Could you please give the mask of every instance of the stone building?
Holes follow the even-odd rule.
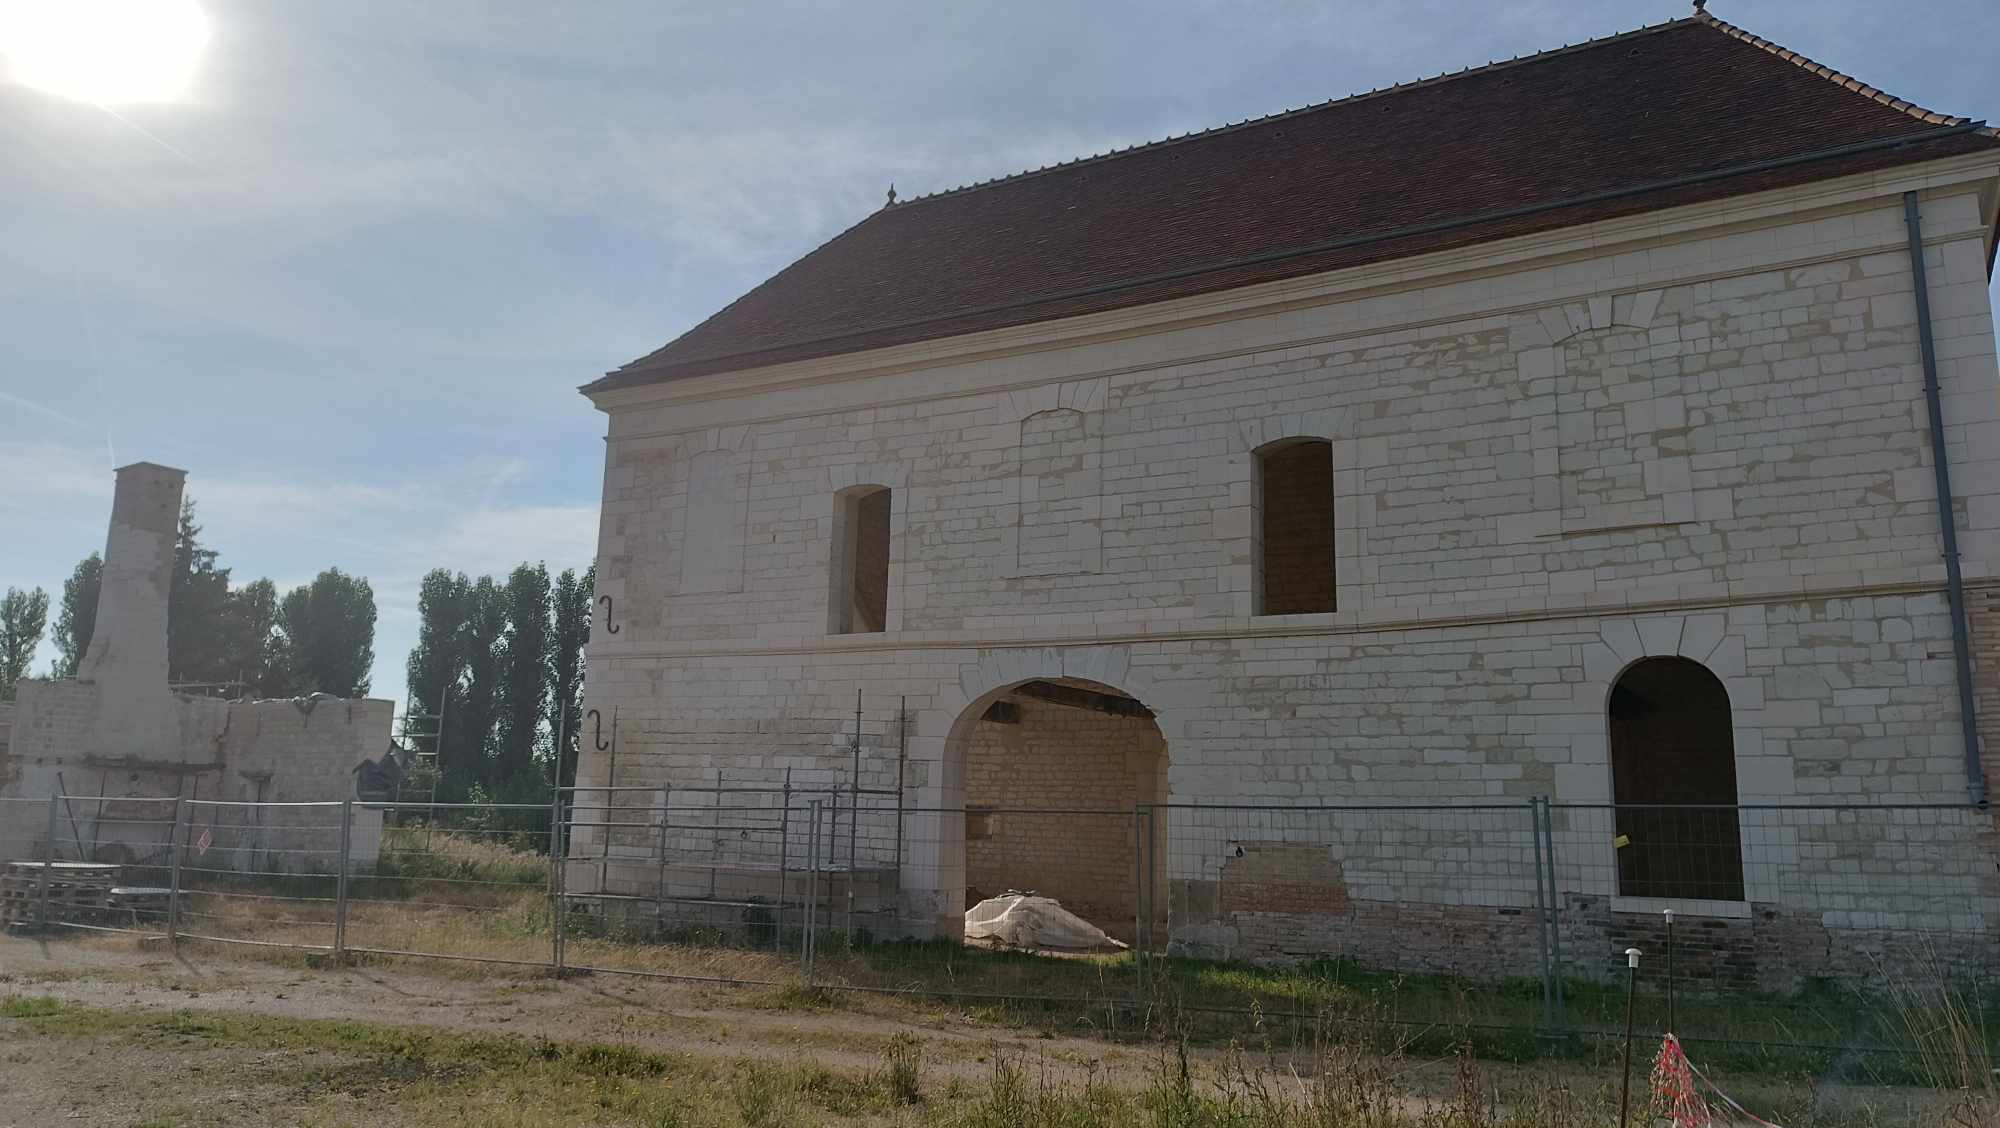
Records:
[[[25,679],[19,684],[10,739],[0,742],[0,798],[38,800],[62,793],[74,798],[56,806],[58,857],[153,863],[164,858],[174,798],[206,802],[185,813],[189,836],[207,832],[209,864],[256,870],[333,871],[338,848],[338,809],[261,808],[256,803],[327,802],[356,797],[357,767],[389,751],[392,701],[329,698],[234,701],[175,693],[168,684],[167,609],[185,472],[147,462],[119,468],[93,632],[76,679]],[[0,859],[40,858],[47,845],[47,822],[39,805],[0,802]],[[356,866],[372,865],[379,849],[381,810],[356,807],[349,855]]]
[[[908,701],[905,815],[895,836],[869,821],[857,861],[896,870],[902,930],[956,935],[967,892],[1030,884],[1132,924],[1133,889],[1153,882],[1175,942],[1251,957],[1336,952],[1419,966],[1463,967],[1475,940],[1526,936],[1533,796],[1552,798],[1556,885],[1592,958],[1676,906],[1755,958],[1807,930],[1829,937],[1821,969],[1846,970],[1886,930],[1945,927],[1990,951],[2000,907],[1980,809],[2000,708],[2000,392],[1987,290],[2000,194],[2000,138],[1981,124],[1914,106],[1701,12],[1657,27],[887,205],[666,346],[584,387],[608,425],[588,707],[600,718],[578,776],[588,786],[683,788],[847,771],[853,701],[880,716]],[[650,839],[582,829],[576,846],[601,861],[571,880],[650,885]],[[1145,864],[1135,835],[1008,808],[1129,809],[1163,802]],[[1941,805],[1891,826],[1805,805],[1894,802]],[[1302,806],[1451,804],[1456,812],[1301,813]],[[890,779],[872,747],[863,783]]]

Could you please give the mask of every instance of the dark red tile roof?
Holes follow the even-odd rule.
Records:
[[[1703,14],[1657,27],[891,205],[871,215],[664,347],[587,386],[595,391],[864,350],[1148,303],[2000,146],[1992,131],[1903,102]]]

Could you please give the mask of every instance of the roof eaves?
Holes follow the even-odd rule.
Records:
[[[776,280],[782,270],[749,289],[721,308],[662,346],[611,371],[608,375],[630,370],[650,368],[657,358],[703,326],[722,318],[735,308],[745,303]],[[789,269],[822,254],[835,244],[851,235],[885,209],[878,208],[843,229],[806,253],[785,268]],[[587,389],[596,385],[597,380],[582,387]]]
[[[1851,92],[1856,93],[1930,124],[1961,125],[1973,119],[1943,114],[1890,94],[1878,88],[1718,18],[1701,8],[1689,19],[1707,25],[1731,37],[1764,50],[1809,72],[1820,76]],[[2000,136],[2000,131],[1990,128],[1980,130],[1988,136]]]

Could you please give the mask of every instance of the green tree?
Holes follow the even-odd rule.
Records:
[[[454,717],[447,722],[444,737],[447,751],[458,763],[468,766],[474,778],[490,786],[497,778],[494,771],[496,736],[501,698],[501,639],[508,624],[508,607],[504,589],[489,576],[482,576],[469,587],[460,651],[465,674]]]
[[[419,592],[419,636],[405,668],[410,699],[422,711],[441,711],[443,738],[437,751],[439,772],[446,778],[441,794],[462,795],[473,785],[492,782],[491,763],[499,697],[499,642],[508,622],[505,592],[488,576],[472,582],[463,574],[437,568],[424,577]]]
[[[102,558],[94,552],[77,564],[71,575],[64,583],[56,624],[54,641],[60,655],[52,668],[52,675],[59,678],[72,678],[76,676],[83,660],[93,631],[102,574]]]
[[[202,528],[195,523],[195,505],[192,499],[184,499],[180,516],[175,561],[168,597],[168,672],[169,682],[207,684],[232,682],[242,678],[245,655],[232,651],[229,624],[230,569],[218,566],[218,553],[201,542]]]
[[[291,693],[301,694],[319,692],[341,697],[357,697],[367,694],[372,663],[376,610],[370,582],[329,567],[310,583],[286,593],[276,610],[277,642],[272,666],[281,671]]]
[[[228,637],[227,651],[235,656],[237,674],[229,680],[241,680],[251,695],[265,697],[285,696],[295,692],[276,631],[278,603],[275,585],[268,579],[258,579],[231,592],[227,603],[224,629]]]
[[[17,682],[26,672],[46,628],[49,599],[44,589],[36,588],[29,593],[10,587],[0,599],[0,700],[14,700]]]
[[[552,701],[550,712],[552,729],[561,729],[562,739],[557,753],[556,778],[560,786],[574,785],[579,729],[582,721],[583,651],[588,642],[593,621],[595,572],[594,564],[579,578],[573,570],[565,570],[556,578],[551,596],[553,631],[550,650]]]
[[[463,641],[472,585],[466,575],[439,568],[428,572],[421,581],[418,598],[418,639],[406,663],[407,710],[416,713],[443,713],[445,725],[452,724],[452,701],[463,673]],[[440,770],[448,771],[460,766],[450,761],[448,747],[415,747],[413,751],[438,754]]]
[[[503,593],[507,622],[499,643],[497,716],[493,778],[504,783],[528,772],[536,760],[542,722],[548,711],[552,675],[550,606],[551,582],[545,565],[524,563],[510,573]]]

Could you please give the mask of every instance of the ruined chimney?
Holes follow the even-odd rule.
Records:
[[[78,676],[99,686],[99,704],[92,751],[122,756],[143,755],[179,745],[177,710],[168,687],[167,631],[168,605],[185,471],[140,461],[117,470],[114,503],[104,556],[96,620]]]

